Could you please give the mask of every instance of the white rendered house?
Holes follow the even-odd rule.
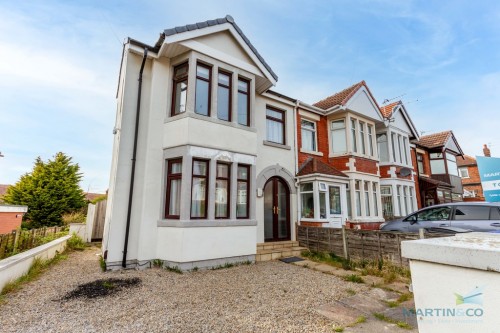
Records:
[[[229,262],[254,261],[257,243],[266,241],[293,240],[297,198],[294,176],[297,170],[295,159],[295,120],[297,101],[268,90],[277,82],[277,77],[230,16],[220,19],[165,30],[153,47],[129,38],[124,46],[117,97],[117,112],[107,212],[102,251],[108,268],[131,267],[149,267],[150,260],[161,259],[168,265],[184,269],[209,267]]]

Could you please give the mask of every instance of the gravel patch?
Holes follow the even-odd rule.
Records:
[[[365,291],[369,287],[344,281],[337,277],[277,261],[259,263],[254,265],[244,265],[227,269],[192,272],[181,274],[156,268],[139,271],[131,270],[102,273],[99,266],[98,249],[94,247],[81,252],[71,253],[67,259],[52,267],[37,280],[24,286],[20,291],[6,296],[7,303],[0,305],[1,331],[10,332],[249,332],[331,332],[334,322],[316,312],[319,307],[347,296],[347,289]],[[107,296],[95,298],[76,298],[64,300],[65,296],[83,284],[105,279],[129,279],[140,278],[140,283]]]

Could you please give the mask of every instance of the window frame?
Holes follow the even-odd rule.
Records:
[[[215,190],[217,190],[217,180],[223,180],[227,181],[227,209],[226,216],[217,216],[217,209],[215,197],[214,200],[214,218],[217,219],[229,219],[231,215],[231,163],[228,162],[216,161],[215,180]],[[218,165],[223,165],[227,166],[228,170],[228,174],[227,177],[219,177],[217,173],[218,169]]]
[[[458,167],[458,171],[459,175],[462,179],[466,179],[470,178],[469,172],[468,171],[468,167],[466,166],[460,166],[462,167]],[[464,170],[466,175],[463,174],[463,172]]]
[[[359,127],[359,134],[361,149],[361,154],[366,155],[367,150],[366,148],[365,135],[365,131],[366,123],[362,121],[359,121],[358,125]]]
[[[237,208],[238,202],[238,192],[236,195],[236,218],[239,219],[249,219],[250,217],[250,189],[251,165],[243,164],[237,164],[236,179],[236,180],[237,186],[240,181],[241,182],[245,182],[247,186],[246,211],[246,212],[245,216],[237,216],[237,212],[238,212]],[[243,167],[247,169],[247,177],[246,179],[240,178],[238,176],[238,168],[241,168],[239,167]],[[238,190],[238,186],[237,187],[237,191]]]
[[[250,98],[251,80],[238,76],[238,83],[241,81],[247,83],[247,92],[243,91],[239,89],[239,83],[237,86],[238,99],[240,98],[239,95],[240,93],[246,95],[247,108],[246,112],[247,114],[246,124],[243,124],[239,122],[239,117],[237,117],[237,123],[242,126],[245,126],[250,127],[251,122],[250,119]],[[239,107],[238,110],[239,112]]]
[[[306,118],[302,118],[300,119],[301,131],[301,149],[305,151],[318,152],[317,135],[317,123],[314,121]],[[308,149],[304,148],[304,142],[303,138],[304,136],[302,133],[303,130],[313,133],[313,141],[314,149]],[[313,124],[314,129],[306,128],[304,128],[302,124],[303,122],[307,122]]]
[[[190,219],[194,220],[195,219],[207,219],[209,203],[209,198],[208,191],[210,184],[209,185],[210,177],[210,160],[201,158],[193,158],[192,160],[191,181],[191,185],[190,208]],[[193,202],[192,198],[193,192],[193,179],[195,178],[201,178],[206,180],[205,193],[205,206],[204,215],[199,217],[193,217],[192,214],[192,206]],[[195,162],[202,162],[206,163],[206,175],[204,176],[194,175],[194,166]]]
[[[358,129],[357,128],[357,119],[353,118],[350,118],[351,142],[350,148],[353,153],[358,153],[357,136]]]
[[[171,180],[181,180],[181,188],[178,190],[182,190],[182,172],[183,164],[182,166],[183,161],[182,156],[178,158],[169,159],[165,162],[167,162],[166,190],[165,200],[165,204],[164,219],[180,219],[181,205],[179,208],[179,215],[170,215],[169,212],[170,208],[171,186]],[[172,171],[172,165],[175,163],[181,163],[181,172],[173,174]]]
[[[286,112],[285,110],[281,110],[272,106],[267,105],[266,108],[266,141],[282,145],[286,145]],[[268,136],[267,127],[267,123],[268,119],[270,121],[276,122],[281,124],[282,128],[282,142],[279,142],[271,141]],[[268,115],[267,112],[268,110],[282,114],[282,119],[279,119]]]
[[[212,67],[204,63],[198,61],[196,64],[196,74],[195,79],[196,79],[195,83],[197,83],[199,79],[200,80],[206,82],[208,82],[208,93],[207,110],[207,114],[198,113],[196,107],[196,103],[198,96],[198,91],[195,84],[195,102],[194,113],[198,114],[199,115],[210,117],[211,115],[211,106],[212,78]],[[207,79],[198,75],[198,67],[202,67],[209,70],[209,78]]]
[[[231,122],[232,120],[232,77],[233,73],[223,70],[219,69],[217,73],[217,119],[224,121]],[[220,87],[228,89],[229,93],[228,102],[228,118],[227,120],[219,118],[219,108],[220,102],[219,104],[218,94]],[[227,86],[219,82],[219,75],[221,74],[229,76],[229,85]]]
[[[375,150],[373,144],[373,131],[374,133],[373,125],[369,124],[367,124],[368,145],[369,147],[368,146],[369,155],[371,156],[375,156]]]
[[[177,84],[185,81],[186,83],[186,101],[188,100],[187,96],[189,85],[189,61],[187,61],[173,67],[173,76],[172,83],[173,81],[172,93],[172,97],[170,115],[171,117],[179,115],[185,112],[186,112],[186,110],[176,113],[176,105],[175,103],[177,91]],[[185,66],[187,67],[187,69],[186,74],[182,75],[178,79],[175,74],[178,69]]]
[[[416,154],[417,166],[417,170],[419,173],[420,174],[425,174],[424,158],[424,154],[420,153],[418,153]]]

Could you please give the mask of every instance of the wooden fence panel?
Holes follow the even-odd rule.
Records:
[[[414,240],[419,238],[419,234],[407,233],[401,233],[378,231],[345,229],[347,251],[349,258],[363,260],[380,260],[389,261],[397,265],[408,266],[408,260],[401,255],[401,241]],[[342,229],[312,227],[302,226],[298,226],[298,230],[297,235],[300,246],[306,247],[311,251],[332,253],[338,256],[345,257],[345,251],[343,243]],[[424,233],[425,238],[444,237],[453,236],[449,234]]]
[[[91,240],[102,240],[103,236],[106,211],[107,200],[103,200],[98,202],[97,202],[95,210],[92,232]]]

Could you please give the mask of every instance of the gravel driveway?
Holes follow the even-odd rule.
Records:
[[[245,266],[180,274],[156,268],[138,271],[101,272],[96,254],[100,251],[94,247],[81,252],[71,253],[69,258],[52,267],[36,281],[26,285],[18,292],[7,296],[7,302],[0,306],[0,331],[5,332],[299,332],[332,332],[333,322],[314,312],[318,307],[346,296],[346,289],[366,290],[367,286],[346,282],[334,276],[280,262],[266,262]],[[132,278],[139,277],[143,281],[138,285],[101,298],[60,300],[68,293],[81,284],[104,278]]]

